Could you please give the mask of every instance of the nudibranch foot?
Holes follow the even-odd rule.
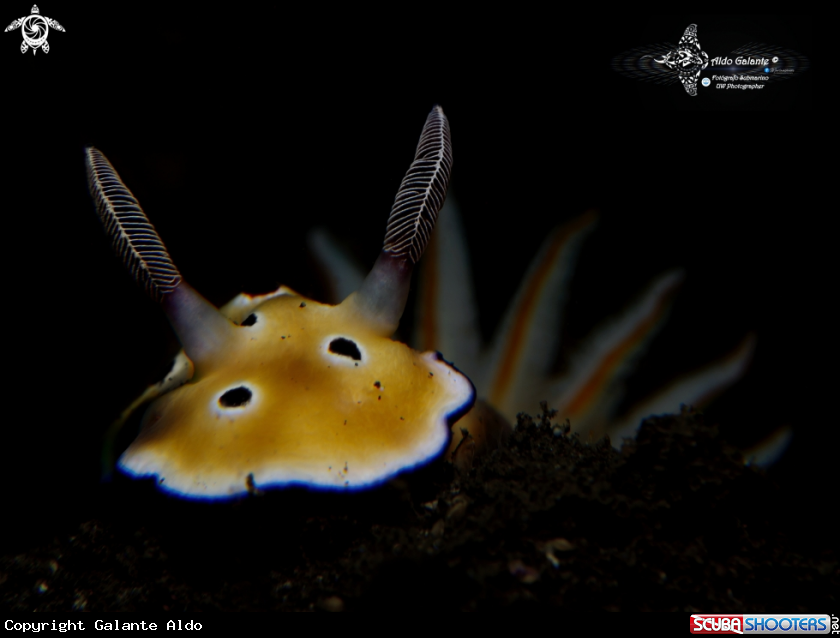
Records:
[[[424,251],[446,193],[452,160],[449,124],[441,108],[436,106],[427,118],[413,162],[395,198],[381,254],[358,290],[338,305],[320,304],[283,287],[268,295],[240,295],[218,310],[184,281],[150,222],[111,164],[94,147],[86,150],[88,181],[99,215],[114,247],[138,283],[162,306],[183,347],[169,376],[149,388],[127,408],[109,431],[105,454],[111,456],[117,432],[131,413],[150,399],[139,434],[120,457],[116,466],[131,477],[154,477],[160,490],[191,499],[222,499],[257,493],[266,488],[299,485],[314,489],[351,490],[373,486],[440,456],[449,446],[451,425],[471,409],[476,395],[471,381],[436,351],[421,353],[390,339],[405,308],[412,268]]]
[[[453,435],[449,450],[450,459],[454,460],[459,451],[458,447],[462,445],[462,437],[468,435],[471,441],[470,447],[474,453],[480,456],[500,447],[506,442],[513,430],[511,423],[490,404],[485,400],[479,398],[469,412],[455,424]]]

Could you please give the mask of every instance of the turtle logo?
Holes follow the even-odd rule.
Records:
[[[697,36],[697,24],[691,24],[686,29],[676,49],[669,52],[660,59],[655,59],[655,63],[664,64],[669,68],[678,72],[679,78],[688,94],[692,96],[697,96],[696,84],[701,71],[708,67],[709,59],[708,54],[701,50]]]
[[[30,15],[15,20],[4,30],[7,32],[21,28],[23,36],[23,41],[21,45],[21,52],[24,53],[31,47],[34,55],[40,46],[46,54],[49,52],[49,44],[46,42],[50,27],[58,31],[64,32],[65,30],[58,22],[54,20],[41,15],[37,5],[33,5]]]

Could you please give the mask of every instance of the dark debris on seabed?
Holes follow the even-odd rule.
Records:
[[[44,546],[0,558],[0,608],[21,611],[182,611],[309,610],[333,611],[398,610],[487,610],[551,607],[582,611],[813,612],[837,608],[840,581],[836,543],[814,543],[785,516],[780,488],[762,472],[743,465],[740,455],[692,410],[646,420],[638,436],[618,453],[606,439],[586,444],[546,409],[538,419],[523,415],[507,446],[477,460],[465,473],[441,460],[374,490],[350,493],[311,492],[302,489],[266,491],[229,504],[181,501],[158,493],[149,482],[122,481],[103,490],[98,516]]]

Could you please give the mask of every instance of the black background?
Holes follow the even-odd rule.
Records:
[[[831,202],[820,195],[819,125],[809,113],[814,70],[761,91],[687,96],[679,84],[665,87],[628,80],[610,70],[611,57],[633,46],[678,40],[688,23],[698,23],[700,42],[712,58],[749,41],[774,42],[814,58],[809,16],[602,15],[562,20],[546,15],[482,15],[462,24],[437,8],[410,16],[319,11],[304,17],[248,5],[192,13],[129,5],[73,6],[54,3],[38,5],[68,31],[49,34],[50,54],[20,55],[20,31],[0,35],[3,107],[4,313],[6,392],[2,444],[6,531],[24,542],[75,524],[94,506],[101,433],[126,404],[159,376],[177,346],[163,314],[137,287],[110,250],[87,193],[81,149],[94,144],[109,157],[145,208],[186,279],[216,305],[242,291],[266,292],[283,283],[316,298],[321,292],[305,249],[306,230],[321,224],[346,241],[361,263],[372,264],[381,245],[386,218],[430,107],[440,102],[450,119],[455,157],[451,187],[461,206],[471,251],[485,339],[489,337],[541,240],[553,226],[596,206],[602,221],[582,252],[562,335],[568,348],[633,299],[657,274],[683,266],[688,275],[669,322],[629,384],[629,401],[730,351],[751,330],[759,341],[750,373],[706,412],[732,440],[745,446],[785,423],[795,430],[793,445],[772,474],[814,508],[835,480],[836,429],[818,382],[828,374],[828,332],[818,330],[816,302],[830,291],[815,284],[829,258],[818,240],[826,236]],[[5,5],[4,24],[28,13],[29,7]]]

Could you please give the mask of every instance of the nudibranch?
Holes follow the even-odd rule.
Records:
[[[114,247],[134,277],[163,308],[183,348],[167,378],[147,390],[123,415],[149,399],[154,399],[143,417],[140,433],[120,457],[117,466],[132,477],[154,476],[161,489],[187,498],[227,498],[264,488],[296,484],[321,489],[351,489],[369,487],[439,456],[449,443],[451,425],[472,407],[476,391],[469,379],[435,352],[419,353],[392,339],[405,306],[412,270],[424,251],[446,193],[452,161],[449,125],[441,107],[435,107],[426,120],[414,159],[398,191],[388,222],[382,252],[359,288],[336,306],[304,298],[285,286],[265,295],[241,294],[218,310],[184,281],[150,222],[109,161],[95,148],[86,149],[87,180],[100,217]]]
[[[590,438],[608,434],[614,447],[621,447],[624,438],[633,438],[644,417],[665,412],[679,412],[681,403],[702,408],[743,376],[750,363],[757,338],[749,333],[729,354],[699,370],[678,378],[655,394],[617,415],[622,398],[624,382],[667,318],[673,296],[685,275],[678,270],[663,273],[619,316],[589,335],[582,348],[570,355],[566,373],[551,374],[558,353],[563,311],[576,260],[584,241],[598,221],[594,210],[555,228],[538,249],[489,346],[482,346],[467,246],[456,203],[450,193],[440,214],[421,269],[412,346],[418,349],[440,349],[474,382],[479,397],[474,408],[457,423],[449,452],[454,452],[459,442],[458,429],[467,430],[475,442],[475,450],[492,448],[516,422],[518,412],[534,413],[545,400],[561,419],[569,419],[573,431]],[[352,259],[321,229],[310,234],[309,247],[329,279],[332,295],[339,295],[362,279]],[[790,429],[782,429],[753,451],[752,457],[757,463],[770,464],[781,454],[790,438]]]

